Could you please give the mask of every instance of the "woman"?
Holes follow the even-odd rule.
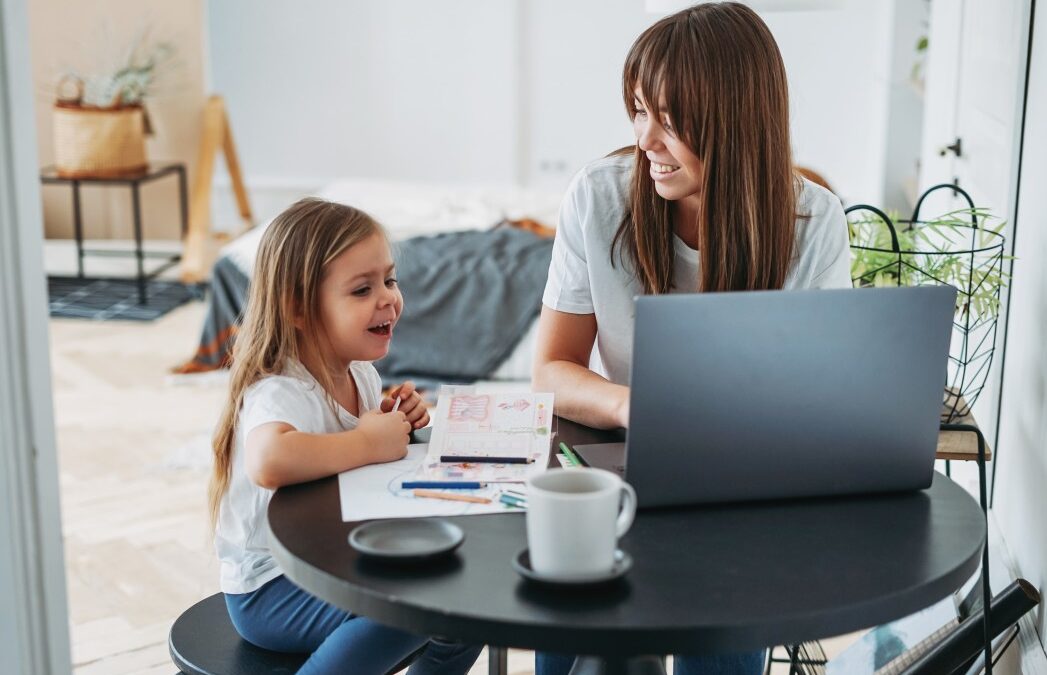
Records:
[[[841,204],[829,191],[795,175],[791,156],[787,78],[781,57],[770,30],[752,10],[737,3],[710,3],[692,7],[658,21],[637,39],[626,58],[623,76],[623,98],[633,121],[637,144],[588,165],[573,180],[562,207],[539,326],[533,377],[536,390],[555,392],[558,415],[598,428],[626,427],[629,419],[629,382],[635,295],[654,293],[849,287],[848,235]],[[716,657],[677,657],[675,673],[762,673],[763,652]],[[566,673],[571,658],[539,654],[538,674]]]

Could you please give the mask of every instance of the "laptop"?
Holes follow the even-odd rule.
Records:
[[[772,291],[645,296],[637,298],[631,383],[630,422],[625,443],[578,445],[576,450],[587,464],[622,472],[635,489],[640,507],[849,495],[922,489],[931,486],[956,295],[956,290],[945,285],[908,288]]]

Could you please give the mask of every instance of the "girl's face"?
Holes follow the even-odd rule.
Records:
[[[701,162],[691,149],[679,136],[676,128],[665,110],[664,101],[660,100],[657,112],[651,110],[638,88],[634,93],[633,125],[638,145],[650,161],[650,174],[654,182],[657,193],[666,200],[674,201],[697,195],[700,189]]]
[[[394,328],[402,311],[403,301],[395,276],[395,270],[387,240],[380,234],[375,234],[350,247],[329,263],[319,289],[320,316],[332,353],[325,356],[335,361],[340,368],[347,367],[351,361],[373,361],[384,357],[388,352]]]

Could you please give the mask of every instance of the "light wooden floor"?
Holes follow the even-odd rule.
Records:
[[[191,354],[203,321],[203,303],[192,303],[151,324],[106,323],[66,320],[51,321],[53,385],[58,444],[73,660],[76,675],[173,674],[166,645],[167,633],[175,617],[194,602],[217,591],[217,566],[205,523],[206,441],[226,392],[223,378],[171,378],[167,370]],[[529,651],[510,652],[510,673],[532,673],[534,659]],[[831,640],[826,649],[835,654],[854,638]],[[485,654],[472,672],[486,673]]]

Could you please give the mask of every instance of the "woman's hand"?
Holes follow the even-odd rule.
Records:
[[[411,426],[405,415],[402,411],[390,412],[381,412],[377,410],[372,410],[363,414],[356,429],[367,439],[369,453],[372,457],[374,462],[385,462],[397,460],[403,458],[406,454]]]
[[[398,412],[403,413],[413,429],[419,429],[427,425],[430,419],[427,409],[413,382],[407,381],[392,390],[389,397],[381,401],[380,407],[383,412],[390,412],[399,400]]]

